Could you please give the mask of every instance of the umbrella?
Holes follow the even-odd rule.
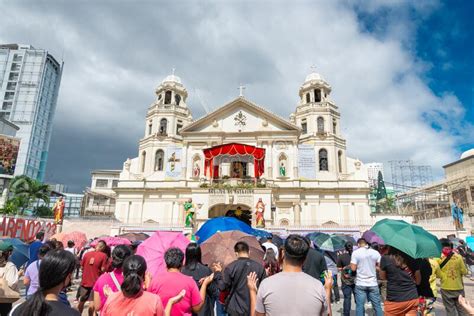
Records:
[[[137,249],[137,254],[143,256],[147,262],[148,270],[154,277],[161,272],[166,271],[166,266],[164,260],[164,253],[170,248],[176,247],[180,249],[184,252],[187,246],[191,242],[180,232],[157,231],[149,238],[140,244]]]
[[[385,245],[385,244],[384,240],[373,231],[369,230],[368,230],[363,233],[362,238],[364,239],[370,244],[375,242],[379,244],[380,245]]]
[[[125,233],[117,236],[123,238],[127,239],[132,242],[139,241],[143,241],[150,237],[148,235],[144,233]]]
[[[419,258],[440,257],[442,247],[437,237],[426,231],[422,227],[410,224],[402,220],[383,219],[377,222],[371,229],[373,231],[382,238],[386,245],[394,247],[415,259]]]
[[[356,243],[356,241],[354,237],[350,235],[346,234],[334,234],[334,235],[339,237],[347,242],[351,242],[354,246]]]
[[[59,232],[61,233],[57,233],[53,235],[50,238],[49,236],[49,240],[54,239],[58,240],[59,241],[63,241],[63,239],[65,235],[65,233],[63,232]]]
[[[327,251],[333,252],[344,249],[344,248],[346,241],[340,237],[339,236],[324,234],[320,234],[313,238],[312,240],[313,242],[319,249]]]
[[[306,235],[307,239],[308,238],[312,241],[314,241],[317,236],[322,235],[328,235],[328,234],[321,232],[313,232]]]
[[[252,234],[254,230],[252,227],[241,221],[235,218],[231,217],[219,217],[211,219],[205,222],[200,229],[195,233],[198,238],[198,243],[202,243],[213,235],[217,232],[220,232],[234,230],[238,230],[248,234]]]
[[[19,268],[25,264],[29,259],[29,245],[21,241],[20,239],[16,238],[3,238],[0,240],[10,242],[13,246],[14,249],[11,256],[10,255],[9,261],[13,262],[16,266],[18,268]]]
[[[130,240],[125,238],[119,237],[115,237],[107,236],[109,237],[105,237],[99,238],[91,242],[90,246],[95,247],[98,243],[98,242],[102,240],[103,241],[110,247],[120,245],[131,245],[131,244]]]
[[[264,230],[257,229],[253,229],[253,232],[250,234],[257,237],[269,238],[268,237],[272,236],[272,233],[268,232]]]
[[[62,240],[65,247],[66,245],[67,247],[67,243],[70,239],[74,242],[76,250],[77,249],[81,249],[84,247],[88,240],[86,234],[82,232],[78,231],[74,231],[65,234]]]
[[[218,232],[201,244],[202,260],[204,264],[210,265],[216,262],[221,262],[225,267],[236,259],[235,255],[234,246],[238,241],[243,241],[247,243],[250,249],[249,254],[250,258],[258,262],[263,262],[264,252],[256,238],[251,235],[240,232],[242,231],[233,230],[235,231]]]

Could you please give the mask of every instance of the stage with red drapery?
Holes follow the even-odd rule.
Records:
[[[205,158],[205,162],[204,175],[208,175],[212,178],[218,177],[219,170],[218,166],[214,166],[214,158],[223,155],[237,156],[238,155],[249,155],[253,157],[254,165],[254,173],[256,178],[258,178],[263,174],[264,170],[265,149],[256,147],[251,145],[240,144],[236,143],[226,144],[217,146],[203,150]]]

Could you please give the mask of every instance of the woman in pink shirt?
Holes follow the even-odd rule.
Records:
[[[107,297],[104,292],[104,288],[109,288],[108,292],[116,292],[120,291],[120,287],[124,279],[122,271],[122,267],[124,260],[133,255],[131,250],[128,246],[120,245],[115,247],[112,253],[112,263],[113,271],[111,272],[102,274],[98,279],[94,285],[93,289],[94,293],[94,306],[96,311],[100,311],[104,305],[107,300]]]

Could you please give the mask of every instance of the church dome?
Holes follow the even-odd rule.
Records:
[[[468,158],[466,157],[474,156],[474,148],[468,150],[464,152],[463,152],[460,158],[461,159]]]
[[[323,77],[320,74],[313,71],[313,72],[307,75],[305,81],[305,82],[314,81],[325,81]]]
[[[163,79],[162,83],[169,82],[173,82],[181,84],[181,79],[177,76],[173,74],[171,74],[164,78],[164,81]]]

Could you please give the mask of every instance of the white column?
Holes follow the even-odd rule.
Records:
[[[294,205],[294,225],[301,225],[301,208],[300,204],[296,203]]]

